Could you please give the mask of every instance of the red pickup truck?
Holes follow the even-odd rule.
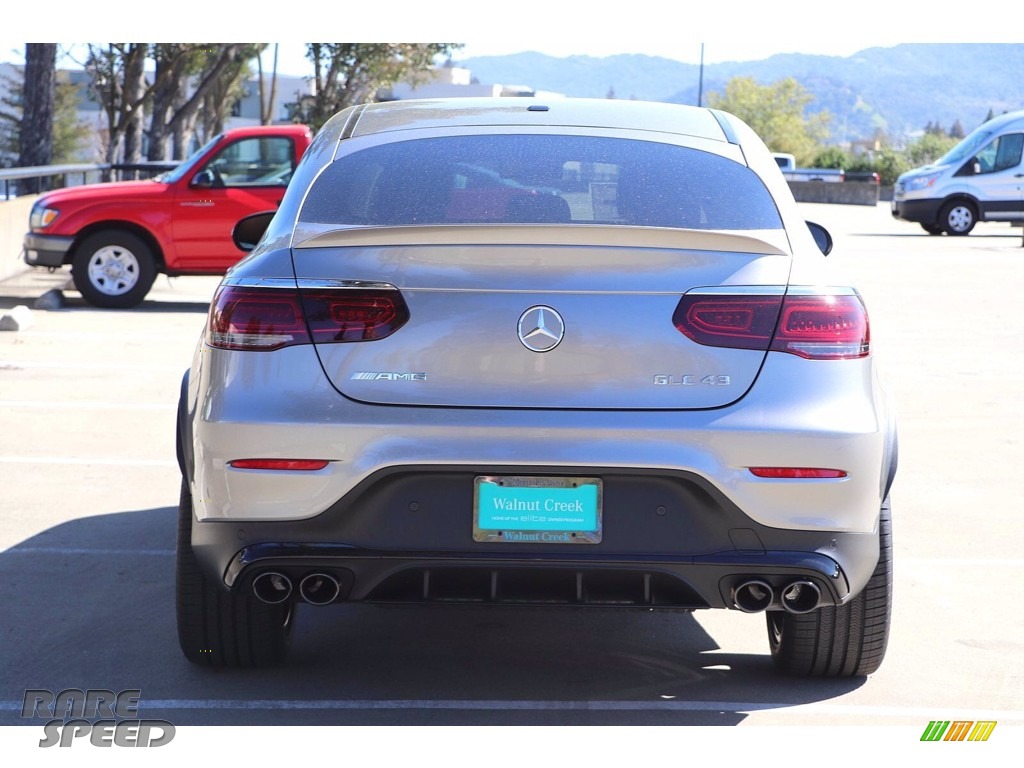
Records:
[[[54,268],[70,265],[75,286],[88,302],[99,307],[122,308],[135,306],[145,298],[158,272],[171,276],[221,274],[246,255],[232,242],[232,227],[245,215],[277,208],[294,169],[313,137],[305,124],[234,128],[218,135],[178,167],[148,181],[102,183],[61,189],[42,195],[33,206],[24,245],[24,260],[31,266]]]

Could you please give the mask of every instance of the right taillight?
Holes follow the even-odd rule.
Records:
[[[829,295],[797,295],[786,295],[777,329],[770,349],[798,355],[810,359],[847,359],[865,357],[870,353],[869,324],[866,310],[859,296],[855,294]]]
[[[206,339],[209,346],[225,349],[257,351],[269,351],[299,344],[369,341],[385,338],[400,328],[409,318],[408,310],[400,292],[394,289],[346,288],[337,289],[253,286],[225,284],[218,291],[211,306]]]
[[[679,331],[701,345],[784,352],[815,360],[860,358],[869,355],[869,324],[865,308],[857,293],[824,293],[797,289],[784,295],[731,294],[719,291],[690,293],[683,296],[673,316],[673,322]]]

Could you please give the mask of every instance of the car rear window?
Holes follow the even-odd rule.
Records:
[[[603,137],[552,135],[474,135],[427,138],[388,143],[345,155],[330,165],[313,184],[301,211],[300,220],[307,223],[376,226],[474,223],[531,223],[614,224],[681,228],[747,230],[783,227],[773,199],[757,175],[745,166],[709,152],[663,143]]]

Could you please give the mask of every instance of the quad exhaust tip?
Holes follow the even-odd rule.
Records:
[[[750,579],[734,587],[732,597],[734,606],[745,613],[756,613],[766,610],[774,599],[774,593],[770,584],[760,579]]]
[[[780,596],[781,604],[786,611],[796,614],[807,613],[814,610],[820,605],[821,597],[820,589],[811,581],[803,580],[797,580],[787,585],[783,590]]]
[[[256,597],[263,602],[269,604],[278,604],[287,600],[292,595],[292,581],[284,574],[273,571],[267,571],[258,575],[253,581],[252,589]]]
[[[305,602],[315,605],[326,605],[336,600],[340,593],[340,584],[334,576],[326,573],[317,572],[304,576],[299,585],[299,594]]]

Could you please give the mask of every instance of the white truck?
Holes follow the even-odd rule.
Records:
[[[787,181],[812,181],[841,182],[845,180],[845,172],[841,169],[813,168],[797,168],[794,155],[786,153],[773,153],[775,160]]]

